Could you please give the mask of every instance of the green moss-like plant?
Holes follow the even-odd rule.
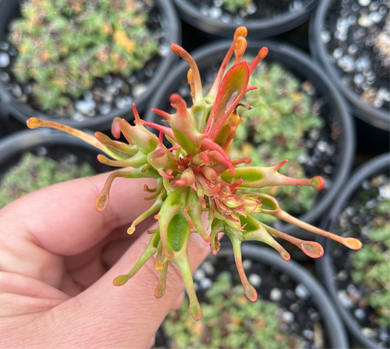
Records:
[[[111,73],[127,76],[133,72],[141,69],[157,50],[157,43],[146,26],[147,14],[144,2],[137,0],[102,0],[98,1],[78,0],[27,0],[21,4],[22,18],[14,20],[10,27],[10,42],[15,45],[19,53],[12,69],[13,74],[20,83],[32,82],[32,90],[39,104],[43,110],[67,105],[70,97],[77,98],[91,87],[95,78]]]
[[[50,158],[42,156],[37,156],[30,153],[25,153],[14,167],[4,173],[0,181],[0,209],[15,200],[27,194],[54,184],[67,181],[72,179],[94,175],[95,171],[86,162],[80,165],[64,160],[56,161]]]
[[[308,157],[308,151],[304,141],[304,135],[313,130],[320,130],[324,125],[323,119],[313,111],[312,98],[307,92],[302,90],[300,81],[278,63],[267,64],[263,60],[250,76],[249,84],[258,88],[246,94],[241,103],[250,105],[252,109],[245,109],[242,113],[243,119],[242,124],[238,129],[231,151],[232,157],[251,157],[253,166],[269,166],[274,163],[278,163],[286,159],[292,159],[288,166],[279,170],[282,174],[302,179],[305,175],[304,167],[297,160]],[[302,214],[314,206],[315,196],[315,190],[310,187],[268,187],[260,191],[277,197],[282,208],[293,214]],[[271,223],[275,218],[263,215],[259,216],[263,221]]]
[[[237,12],[241,9],[245,9],[249,7],[254,2],[251,0],[222,0],[223,6],[225,9],[233,13],[235,13]]]
[[[278,311],[278,306],[274,303],[259,298],[253,305],[248,301],[241,287],[234,287],[231,274],[223,271],[205,294],[205,302],[201,303],[203,311],[203,319],[196,324],[188,311],[187,299],[183,302],[179,309],[170,312],[162,326],[166,336],[172,339],[171,348],[187,348],[191,347],[208,348],[265,348],[269,349],[286,348],[300,348],[303,340],[294,334],[282,332],[279,328],[284,323]]]
[[[390,329],[390,200],[386,200],[378,204],[374,211],[377,216],[376,221],[377,226],[370,230],[367,237],[370,242],[364,245],[363,248],[353,255],[352,264],[355,269],[352,273],[353,281],[360,285],[362,283],[371,291],[368,297],[368,303],[376,312],[378,316],[378,324],[385,328]]]

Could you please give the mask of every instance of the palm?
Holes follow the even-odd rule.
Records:
[[[149,207],[151,202],[137,199],[143,196],[143,184],[154,187],[153,181],[137,180],[118,180],[111,193],[111,203],[104,212],[98,213],[94,207],[94,202],[108,175],[104,174],[95,177],[79,179],[50,187],[26,196],[0,210],[0,346],[4,348],[57,347],[146,347],[165,316],[185,287],[178,271],[172,268],[168,271],[166,295],[161,299],[155,299],[153,292],[158,279],[151,260],[147,263],[149,268],[143,268],[127,287],[113,287],[112,282],[115,277],[131,268],[141,255],[151,236],[143,233],[153,221],[145,221],[137,227],[137,232],[131,236],[127,235],[126,230],[134,219]],[[210,250],[208,245],[195,234],[189,247],[192,258],[190,262],[193,272]]]

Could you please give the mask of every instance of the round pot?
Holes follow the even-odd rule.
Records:
[[[173,0],[178,10],[180,17],[185,21],[204,32],[217,36],[229,38],[233,37],[236,28],[243,25],[248,29],[248,37],[257,39],[264,38],[286,32],[298,26],[307,20],[315,9],[319,0],[309,0],[305,1],[301,8],[271,18],[261,19],[255,19],[250,16],[241,21],[237,21],[231,20],[226,23],[219,18],[217,19],[207,16],[201,12],[201,8],[186,0]]]
[[[94,130],[107,130],[110,126],[113,118],[118,117],[124,118],[128,120],[133,118],[132,106],[129,105],[122,109],[114,108],[108,114],[104,115],[99,113],[94,117],[78,121],[65,117],[55,117],[55,121],[76,128],[86,128]],[[0,102],[5,113],[12,115],[25,124],[30,117],[35,117],[47,120],[51,117],[43,112],[36,111],[28,105],[20,102],[8,91],[4,83],[0,82]],[[168,47],[173,43],[181,43],[181,27],[174,8],[169,0],[156,0],[155,5],[162,17],[161,24],[167,33],[165,40]],[[147,84],[147,90],[139,96],[135,98],[134,102],[139,113],[143,112],[147,102],[166,75],[171,65],[176,61],[177,56],[170,51],[167,55],[163,57],[154,74]],[[11,18],[15,17],[19,10],[20,4],[23,0],[14,0],[10,1],[0,0],[0,40],[4,40],[8,32],[8,25]]]
[[[363,335],[361,327],[356,319],[341,303],[338,296],[338,289],[335,282],[335,275],[333,259],[333,246],[330,240],[323,237],[318,237],[317,241],[324,247],[325,253],[323,257],[316,260],[316,268],[317,274],[328,292],[352,337],[357,340],[360,345],[365,348],[379,348],[378,343],[371,339]],[[390,167],[390,154],[388,153],[377,157],[367,162],[355,171],[351,179],[350,179],[330,210],[328,215],[324,218],[321,224],[322,228],[331,230],[338,225],[340,213],[349,205],[349,201],[360,187],[363,181],[377,174],[388,172]],[[356,253],[354,250],[350,253]]]
[[[363,102],[355,92],[342,84],[340,74],[334,64],[329,61],[329,53],[321,38],[321,33],[324,27],[325,19],[329,17],[328,11],[334,2],[334,0],[322,0],[318,6],[315,17],[310,21],[309,40],[310,50],[314,59],[322,65],[327,75],[334,85],[345,97],[349,103],[353,114],[366,122],[384,130],[390,131],[390,117],[388,111],[375,108]]]
[[[354,127],[350,116],[343,100],[319,67],[311,61],[307,55],[290,46],[270,41],[249,42],[247,50],[248,54],[257,54],[259,48],[266,46],[269,50],[269,54],[265,60],[278,62],[302,81],[310,80],[329,111],[327,122],[332,121],[340,130],[338,159],[332,179],[332,185],[320,199],[316,206],[298,218],[309,223],[313,223],[322,216],[327,208],[332,202],[341,189],[349,173],[353,161],[355,145],[354,138]],[[169,96],[173,93],[180,92],[179,86],[182,81],[186,81],[188,66],[186,62],[182,62],[172,73],[156,93],[151,101],[145,118],[149,120],[161,120],[150,110],[154,108],[169,111]],[[222,41],[207,46],[194,52],[193,57],[201,72],[216,63],[220,63],[230,46],[230,42]],[[298,235],[303,238],[313,238],[313,234],[307,234],[292,224],[275,224],[276,228],[289,234]]]
[[[100,163],[97,159],[97,155],[100,153],[98,149],[72,136],[57,130],[47,129],[38,129],[34,130],[24,130],[4,138],[0,142],[0,178],[12,167],[18,163],[22,155],[27,152],[42,155],[57,160],[62,159],[67,156],[77,156],[74,160],[76,164],[87,163],[93,168],[96,173],[103,173],[112,169],[108,166]]]
[[[293,261],[287,262],[281,259],[279,255],[268,248],[264,248],[244,243],[242,246],[242,256],[247,275],[252,283],[259,293],[259,299],[266,299],[276,303],[281,307],[291,310],[288,304],[284,303],[283,298],[286,297],[290,299],[296,298],[288,302],[303,302],[300,306],[304,313],[309,312],[309,308],[314,307],[320,314],[324,328],[324,338],[328,348],[347,348],[349,347],[346,333],[341,320],[338,315],[336,310],[320,283],[305,269],[297,263]],[[233,253],[231,249],[224,246],[216,257],[210,255],[194,275],[195,285],[199,285],[202,294],[211,284],[210,278],[214,280],[221,271],[230,271],[236,281],[239,288],[241,288],[235,265]],[[281,293],[279,297],[280,303],[272,298],[273,289],[280,286]],[[298,314],[303,314],[297,311],[294,322],[298,327],[302,320]],[[271,274],[270,281],[272,281],[268,286],[263,279],[264,275]],[[298,289],[304,289],[304,295],[299,295]],[[157,336],[157,345],[159,341],[160,336]],[[252,303],[247,306],[254,306]],[[215,269],[215,273],[211,272]],[[292,285],[293,289],[289,288]],[[291,290],[294,295],[291,295]],[[212,269],[210,272],[210,265]]]

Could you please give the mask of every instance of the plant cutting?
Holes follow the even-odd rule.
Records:
[[[270,166],[289,158],[289,166],[285,166],[283,174],[294,177],[312,177],[318,175],[325,179],[326,185],[323,190],[317,191],[310,187],[285,187],[273,188],[279,193],[283,191],[294,192],[292,204],[286,207],[287,200],[278,195],[271,193],[278,201],[282,208],[305,222],[312,224],[325,215],[328,207],[333,204],[349,175],[354,155],[354,130],[352,119],[347,110],[344,101],[318,65],[314,64],[309,57],[292,46],[266,40],[268,41],[249,41],[246,51],[247,60],[250,61],[258,52],[258,48],[264,46],[269,49],[269,53],[251,75],[250,85],[260,88],[249,92],[243,97],[255,108],[249,111],[241,109],[239,114],[245,113],[251,117],[242,117],[243,121],[239,127],[229,157],[250,157],[254,166]],[[228,40],[208,45],[193,52],[192,56],[197,63],[203,83],[203,92],[207,95],[225,55],[231,44]],[[187,104],[191,105],[191,92],[188,86],[187,77],[188,65],[184,60],[163,84],[150,102],[150,107],[161,109],[172,113],[176,111],[169,105],[169,96],[178,91]],[[282,121],[276,123],[274,118],[267,118],[266,114],[278,112],[273,105],[266,105],[289,97],[286,86],[295,86],[297,94],[291,93],[302,98],[302,104],[291,97],[290,103],[294,103],[293,111],[295,115],[278,113]],[[305,240],[310,239],[310,234],[292,224],[287,224],[267,214],[268,219],[275,219],[274,228]],[[164,124],[164,120],[150,110],[144,116],[145,120]],[[310,206],[310,200],[300,199],[300,205],[293,205],[298,197],[304,196],[310,191],[314,198],[314,204]],[[319,129],[310,123],[314,115],[320,116],[323,127]],[[288,85],[283,84],[284,78],[278,82],[280,70],[277,66],[282,66],[285,73],[284,77],[289,81]],[[257,140],[261,138],[260,134],[271,134],[258,150]],[[284,148],[282,143],[285,138],[287,130],[295,134],[289,141]],[[266,67],[277,63],[272,73],[274,80],[270,81]],[[304,122],[306,131],[301,134],[300,122]],[[290,146],[294,138],[296,143],[293,154]],[[298,175],[297,167],[304,168],[304,172]],[[272,127],[261,127],[261,123],[266,123]],[[268,91],[263,94],[258,91],[264,89]],[[234,151],[242,150],[241,156]],[[275,87],[280,83],[280,91]],[[310,113],[305,112],[305,108],[310,109]],[[262,86],[268,80],[267,87]],[[261,164],[258,158],[264,158]],[[306,99],[310,99],[309,107]],[[250,131],[244,126],[249,125]],[[305,213],[305,206],[309,208]],[[258,108],[263,110],[257,113]],[[298,113],[301,108],[302,114]],[[296,119],[300,120],[295,124]],[[275,92],[278,96],[274,97]]]
[[[154,294],[158,298],[164,295],[167,269],[170,262],[176,264],[183,276],[190,301],[189,309],[193,318],[200,319],[203,315],[197,299],[189,266],[187,249],[191,233],[197,233],[210,244],[211,251],[216,255],[220,247],[217,234],[224,232],[232,241],[236,263],[246,296],[252,301],[257,300],[257,292],[249,282],[243,269],[240,246],[243,241],[251,240],[262,241],[276,249],[284,260],[290,260],[290,255],[272,236],[284,239],[296,245],[309,256],[316,258],[323,256],[323,248],[316,242],[297,239],[266,225],[252,217],[252,213],[266,213],[320,235],[329,237],[353,249],[359,249],[362,245],[357,239],[338,236],[296,219],[281,209],[274,198],[266,194],[245,192],[245,188],[260,188],[268,186],[291,185],[310,186],[320,191],[324,186],[324,180],[318,176],[308,179],[296,179],[279,174],[278,170],[289,161],[284,161],[271,167],[251,167],[235,168],[240,164],[250,164],[251,158],[231,159],[228,154],[241,120],[238,113],[239,108],[252,108],[240,102],[245,93],[254,88],[248,85],[250,74],[269,51],[264,46],[250,64],[242,60],[246,47],[246,28],[241,27],[236,30],[233,42],[224,59],[209,94],[204,98],[198,66],[190,55],[180,46],[173,44],[170,49],[189,63],[188,79],[194,103],[190,109],[178,94],[171,95],[170,101],[177,112],[173,115],[161,110],[154,111],[166,119],[171,128],[140,119],[134,104],[135,126],[120,118],[114,119],[111,132],[117,140],[122,133],[128,143],[113,140],[99,132],[92,136],[58,123],[32,118],[27,123],[29,128],[50,127],[70,133],[103,151],[107,155],[98,155],[99,162],[119,167],[132,166],[132,170],[118,170],[111,174],[96,201],[96,210],[103,211],[109,203],[109,192],[115,178],[152,178],[156,180],[156,188],[145,187],[145,191],[152,193],[147,199],[156,199],[151,207],[136,219],[127,231],[131,235],[141,221],[154,214],[159,223],[159,227],[149,232],[152,236],[149,244],[137,263],[129,273],[115,278],[114,285],[121,286],[131,279],[148,259],[156,255],[154,267],[160,272],[160,279]],[[207,235],[200,216],[204,211],[208,213],[211,234]],[[234,54],[236,63],[225,73],[226,67]],[[147,130],[145,126],[153,127],[161,133],[159,137]],[[171,142],[172,147],[168,148],[163,145],[163,135]]]

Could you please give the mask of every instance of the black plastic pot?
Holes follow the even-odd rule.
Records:
[[[77,163],[87,163],[98,173],[102,173],[111,170],[111,167],[100,163],[97,159],[97,155],[101,152],[96,148],[91,146],[75,137],[57,130],[47,129],[38,129],[34,130],[25,130],[6,137],[0,141],[0,177],[13,166],[18,162],[22,155],[26,152],[43,155],[51,158],[57,160],[69,154],[77,155]]]
[[[237,27],[244,25],[248,30],[248,37],[254,39],[265,38],[285,32],[298,26],[307,20],[315,9],[319,0],[309,0],[304,2],[302,8],[271,18],[263,19],[253,19],[249,18],[239,22],[232,21],[227,24],[220,19],[215,19],[208,17],[201,13],[200,6],[196,6],[187,0],[173,0],[178,10],[180,17],[185,21],[204,32],[217,36],[222,37],[232,38]]]
[[[336,124],[342,133],[340,137],[338,160],[332,179],[332,186],[312,210],[299,217],[303,221],[313,223],[321,217],[340,191],[349,173],[353,161],[355,146],[355,136],[353,123],[342,98],[322,71],[320,67],[312,62],[308,56],[300,51],[290,46],[270,41],[249,42],[247,50],[248,54],[256,54],[261,47],[266,46],[270,50],[266,60],[279,62],[296,76],[304,81],[310,79],[324,103],[329,107],[329,120]],[[169,110],[169,96],[173,93],[179,92],[178,87],[182,81],[186,81],[188,66],[186,62],[182,62],[172,73],[156,93],[151,101],[145,117],[149,120],[161,120],[150,109],[155,108]],[[207,46],[194,52],[193,57],[197,63],[200,71],[215,63],[219,65],[231,44],[227,41],[221,41]],[[274,226],[282,231],[305,238],[313,238],[313,234],[309,234],[290,224],[280,224]]]
[[[123,109],[114,108],[111,112],[106,115],[98,114],[96,116],[86,120],[78,122],[69,118],[55,117],[55,121],[77,128],[85,128],[93,130],[104,130],[109,128],[114,117],[121,117],[128,120],[133,118],[132,107],[130,106]],[[2,106],[3,112],[12,115],[25,124],[26,120],[31,117],[36,117],[42,119],[51,119],[45,113],[34,110],[29,106],[20,102],[5,88],[4,84],[0,82],[0,102]],[[161,23],[169,34],[167,40],[167,44],[177,43],[180,44],[181,40],[181,27],[175,9],[169,0],[156,0],[155,4],[161,14],[162,19]],[[176,61],[177,57],[173,52],[169,52],[161,61],[152,78],[147,85],[147,91],[134,100],[137,106],[137,110],[142,113],[147,103],[166,75],[171,65]],[[0,40],[4,40],[7,36],[9,20],[19,11],[20,3],[24,0],[0,0]]]
[[[388,111],[377,109],[363,102],[356,93],[342,84],[340,76],[335,66],[329,60],[329,54],[324,44],[321,39],[321,32],[324,26],[325,18],[329,17],[328,12],[335,0],[322,0],[318,6],[315,17],[310,22],[309,38],[310,50],[313,58],[323,66],[329,78],[336,87],[345,97],[349,103],[353,114],[366,122],[384,130],[390,131],[390,115]]]
[[[270,249],[256,246],[244,243],[242,246],[242,257],[244,261],[249,260],[271,269],[287,275],[294,283],[303,285],[308,291],[309,297],[320,314],[322,318],[322,322],[325,327],[324,331],[326,335],[326,339],[330,348],[349,348],[347,336],[342,322],[336,310],[321,284],[305,269],[297,263],[293,261],[285,261],[275,252]],[[231,270],[233,275],[236,273],[233,252],[231,248],[227,248],[224,243],[216,257],[211,255],[208,257],[213,265],[215,261],[220,261],[219,265],[225,269],[222,270]],[[167,343],[163,343],[161,332],[159,331],[156,338],[156,344],[160,347],[166,347]],[[217,269],[215,273],[217,276],[220,271],[217,264],[213,266]],[[257,267],[254,267],[252,273],[256,273]],[[259,288],[264,287],[260,284]],[[309,309],[301,308],[307,311]]]
[[[316,271],[322,283],[328,292],[352,337],[357,340],[362,347],[367,348],[379,348],[378,343],[367,337],[362,334],[361,328],[357,321],[348,310],[343,307],[338,298],[336,285],[334,282],[334,275],[332,258],[333,254],[332,241],[324,237],[320,237],[316,240],[324,247],[325,253],[323,257],[316,260]],[[321,223],[321,228],[331,230],[338,224],[338,218],[343,209],[348,205],[349,200],[364,180],[380,173],[388,172],[390,168],[390,152],[377,157],[367,162],[355,171],[345,188],[340,194],[331,209],[329,213]]]

